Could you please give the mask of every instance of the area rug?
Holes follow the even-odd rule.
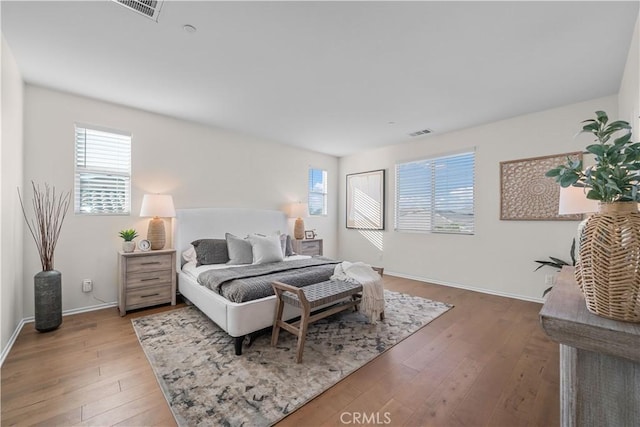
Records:
[[[244,346],[242,356],[235,356],[233,340],[195,307],[187,307],[132,320],[135,331],[154,371],[178,424],[182,426],[214,425],[237,426],[267,426],[276,422],[354,371],[450,309],[450,305],[400,293],[385,291],[385,321],[370,325],[362,314],[348,311],[337,314],[311,324],[308,330],[302,364],[295,363],[296,337],[285,331],[281,332],[277,347],[270,347],[270,334],[258,337],[248,346]]]

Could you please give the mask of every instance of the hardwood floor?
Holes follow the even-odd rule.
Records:
[[[546,338],[538,323],[539,304],[532,303],[386,276],[385,288],[454,304],[453,309],[343,380],[280,422],[281,426],[349,425],[370,424],[401,426],[559,426],[559,367],[558,345]],[[122,319],[115,308],[68,316],[59,330],[44,334],[37,333],[29,323],[24,327],[1,370],[1,425],[176,425],[173,417],[131,326],[130,318],[167,310],[174,307],[161,307],[129,314]]]

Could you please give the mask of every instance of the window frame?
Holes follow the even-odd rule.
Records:
[[[74,214],[85,216],[127,216],[131,215],[131,191],[132,147],[132,136],[131,132],[123,131],[90,124],[80,123],[74,123]],[[85,132],[85,138],[83,142],[86,149],[89,142],[86,131],[108,134],[115,139],[122,138],[129,139],[124,143],[128,144],[128,162],[123,171],[123,167],[118,168],[115,161],[113,167],[94,167],[80,166],[78,157],[80,140],[78,136],[83,129]],[[112,212],[104,210],[103,204],[101,210],[88,212],[83,210],[83,206],[81,202],[82,187],[81,182],[81,174],[91,174],[95,176],[112,177],[119,177],[123,178],[124,186],[122,193],[124,197],[124,210]],[[114,149],[112,153],[117,153],[119,149]]]
[[[476,179],[475,175],[476,163],[476,149],[474,147],[455,152],[395,163],[395,169],[394,231],[406,233],[437,234],[472,235],[476,234],[475,199]],[[449,159],[456,158],[463,163],[466,156],[471,156],[472,162],[470,199],[471,203],[471,209],[469,226],[470,230],[461,229],[457,232],[453,229],[439,229],[438,221],[434,220],[438,207],[442,205],[437,199],[445,191],[454,191],[455,187],[448,186],[450,176],[446,176],[444,185],[439,185],[436,172],[437,168],[445,165]],[[401,201],[401,186],[400,167],[413,164],[429,164],[426,173],[429,177],[425,184],[430,187],[424,191],[430,200],[422,205],[417,204],[418,209],[425,205],[428,211],[424,221],[429,226],[412,228],[404,226],[400,223],[400,211],[407,208],[400,206]],[[443,203],[446,204],[464,201],[464,196],[458,199],[454,198],[447,198]],[[462,173],[458,175],[454,175],[454,179],[465,179]],[[419,189],[421,184],[413,184]],[[466,185],[457,188],[470,188]],[[461,212],[456,213],[460,215],[465,215]],[[416,197],[420,197],[419,192]],[[463,223],[463,227],[468,223]]]
[[[307,203],[310,216],[328,216],[328,171],[325,169],[312,167],[310,166],[308,170],[308,180],[307,185],[308,199],[308,203]],[[313,181],[312,174],[314,171],[318,171],[322,173],[323,177],[323,181],[324,191],[313,191],[312,183]],[[311,207],[312,194],[315,195],[319,195],[322,197],[323,205],[321,213],[313,213]]]

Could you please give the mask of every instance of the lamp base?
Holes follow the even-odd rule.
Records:
[[[154,218],[150,220],[148,228],[147,237],[151,244],[151,250],[157,250],[165,248],[166,238],[164,220],[155,216]]]
[[[297,218],[295,222],[294,233],[294,238],[298,240],[300,240],[304,238],[304,222],[301,218]]]

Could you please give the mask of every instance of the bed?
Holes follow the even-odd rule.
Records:
[[[255,233],[271,234],[280,233],[287,234],[289,228],[286,215],[282,211],[233,208],[201,208],[197,209],[180,209],[176,211],[176,218],[174,222],[174,246],[177,251],[178,288],[181,294],[192,303],[234,339],[235,353],[241,355],[244,338],[273,325],[276,300],[275,294],[245,302],[233,302],[210,289],[198,283],[196,270],[193,265],[183,263],[182,253],[190,248],[193,241],[206,238],[222,239],[227,232],[239,236]],[[299,311],[292,307],[286,307],[283,316],[287,320],[300,315]],[[311,257],[293,256],[284,261],[294,261]]]

